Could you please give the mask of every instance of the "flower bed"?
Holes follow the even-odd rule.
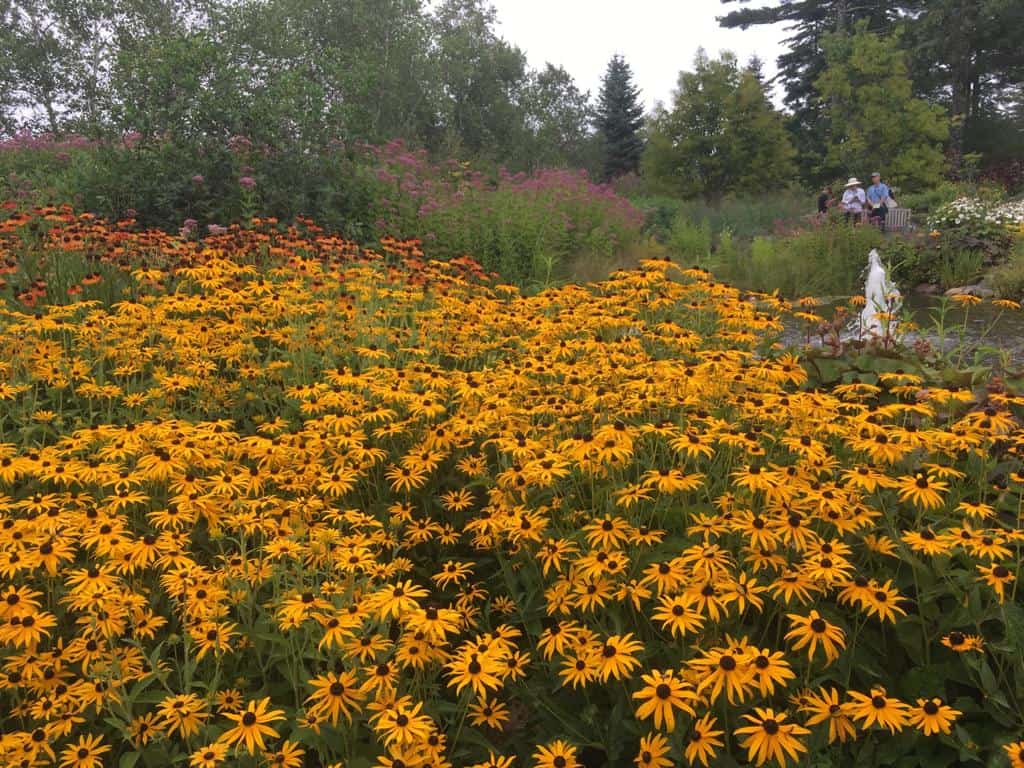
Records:
[[[756,301],[701,272],[654,260],[595,284],[566,286],[528,297],[490,280],[472,261],[426,262],[415,243],[390,240],[370,251],[302,224],[235,229],[201,242],[119,228],[59,211],[0,224],[7,262],[44,285],[33,309],[8,292],[0,318],[0,750],[8,765],[147,765],[544,766],[789,764],[808,753],[818,765],[963,764],[1021,757],[1024,615],[1020,591],[1021,399],[998,391],[979,404],[970,392],[933,387],[898,368],[813,391],[799,359],[773,351],[784,303],[766,296]],[[71,296],[54,291],[56,263],[108,275]]]

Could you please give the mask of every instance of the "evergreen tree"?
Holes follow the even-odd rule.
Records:
[[[946,168],[943,145],[949,134],[949,122],[941,108],[913,96],[905,55],[896,37],[875,35],[861,22],[852,35],[833,34],[822,39],[828,67],[815,84],[828,120],[825,134],[826,150],[821,170],[824,177],[839,178],[850,175],[866,175],[878,169],[892,182],[907,189],[920,189],[939,182]]]
[[[754,26],[785,24],[792,34],[786,41],[787,51],[778,58],[778,79],[786,89],[783,100],[791,115],[789,127],[799,151],[803,176],[810,177],[824,152],[822,103],[818,97],[815,84],[825,70],[826,64],[822,41],[829,34],[847,34],[858,21],[866,21],[872,31],[889,32],[907,0],[778,0],[775,4],[741,8],[729,12],[718,20],[723,27],[745,29]],[[746,0],[720,0],[726,5]]]
[[[964,153],[980,150],[999,152],[1013,135],[1020,136],[1020,123],[1014,125],[1004,112],[1005,105],[1012,103],[1014,92],[1024,80],[1024,47],[1020,43],[1020,30],[1024,28],[1024,3],[1013,0],[918,0],[912,4],[912,15],[906,38],[907,48],[913,53],[911,74],[918,92],[947,107],[952,120],[948,154],[954,175],[959,174]],[[1005,129],[994,131],[993,142],[977,141],[987,133],[991,135],[1000,122]]]
[[[755,67],[740,68],[734,54],[726,52],[713,61],[701,49],[695,59],[693,72],[681,72],[670,110],[659,106],[651,122],[649,143],[644,159],[645,175],[655,187],[666,193],[686,197],[702,196],[713,204],[729,193],[779,187],[788,184],[795,175],[794,152],[781,115],[772,105]]]
[[[644,144],[641,132],[643,124],[643,108],[639,100],[639,89],[634,86],[631,68],[620,55],[615,55],[609,62],[598,99],[594,123],[603,141],[605,154],[604,167],[604,176],[606,180],[639,170]]]

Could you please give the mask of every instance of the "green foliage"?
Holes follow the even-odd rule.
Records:
[[[892,185],[906,190],[937,184],[946,168],[942,145],[948,136],[949,126],[941,108],[913,96],[912,84],[907,72],[906,55],[900,48],[898,37],[873,34],[864,24],[859,24],[854,35],[829,34],[823,42],[828,66],[817,82],[821,103],[828,111],[827,147],[821,170],[825,175],[837,178],[849,174],[866,175],[875,170],[884,172]]]
[[[940,101],[947,103],[952,120],[952,132],[949,150],[954,173],[959,179],[970,175],[966,154],[985,150],[995,159],[1004,153],[1015,136],[1019,154],[1020,130],[1000,131],[1005,106],[1012,97],[1014,86],[1024,80],[1024,50],[1020,45],[1019,31],[1024,25],[1024,6],[1018,2],[1002,0],[918,0],[911,4],[913,10],[920,10],[907,27],[908,49],[914,52],[912,63],[914,80],[919,93],[938,97]],[[1010,142],[992,142],[993,134],[1008,136]]]
[[[640,240],[643,222],[642,213],[607,186],[592,183],[583,171],[543,170],[531,175],[497,172],[491,177],[463,164],[431,162],[424,152],[415,152],[397,141],[374,150],[375,165],[372,175],[377,185],[373,195],[375,201],[370,218],[375,235],[422,239],[424,251],[433,258],[455,259],[472,253],[486,269],[496,272],[504,279],[530,285],[546,283],[569,262],[584,259],[608,260]]]
[[[777,228],[797,225],[813,211],[814,199],[802,191],[783,187],[763,194],[729,196],[713,204],[699,199],[682,202],[680,212],[693,221],[708,220],[715,236],[728,229],[736,238],[748,239],[761,234],[773,233]]]
[[[937,283],[943,288],[962,286],[974,283],[981,275],[985,262],[983,253],[977,250],[967,249],[949,249],[939,251],[934,262],[934,267]]]
[[[643,108],[639,98],[640,91],[633,82],[632,69],[620,55],[615,55],[609,62],[602,83],[594,118],[594,124],[602,141],[604,153],[603,179],[609,180],[622,175],[638,172],[644,147],[641,131],[643,125]]]
[[[534,148],[530,154],[538,165],[550,167],[564,165],[599,170],[600,143],[587,131],[592,118],[589,92],[581,92],[570,74],[562,68],[547,64],[544,70],[532,74],[525,98],[529,122],[533,129]]]
[[[781,235],[754,237],[749,250],[719,248],[711,269],[718,277],[746,289],[767,292],[777,291],[788,297],[849,295],[863,292],[863,273],[867,263],[867,253],[883,244],[884,236],[874,227],[851,227],[840,224],[826,224]]]
[[[450,259],[473,253],[504,279],[524,283],[546,282],[571,259],[600,258],[607,261],[639,241],[643,220],[639,211],[607,187],[591,183],[583,171],[543,170],[533,174],[483,173],[469,164],[431,162],[425,153],[398,142],[359,151],[340,148],[314,154],[290,145],[276,151],[237,139],[229,142],[141,141],[130,146],[102,144],[70,149],[0,150],[0,197],[43,203],[69,202],[114,221],[131,216],[142,224],[174,231],[194,219],[194,229],[204,234],[208,226],[244,222],[257,213],[288,221],[307,215],[329,230],[368,244],[385,235],[424,239],[424,251],[432,258]]]
[[[932,247],[939,252],[954,254],[966,251],[977,252],[984,263],[991,264],[999,263],[1006,258],[1012,246],[1012,229],[1013,223],[1000,207],[982,198],[960,198],[937,209],[929,219],[928,225],[932,231]]]
[[[719,19],[724,27],[746,29],[753,26],[785,24],[792,33],[778,62],[779,78],[785,87],[785,102],[793,116],[790,124],[800,150],[803,175],[809,181],[823,181],[832,177],[820,174],[820,158],[827,150],[823,141],[830,118],[830,104],[821,100],[818,82],[828,65],[822,38],[830,33],[846,37],[859,21],[883,37],[903,30],[902,47],[910,56],[910,73],[914,94],[942,107],[950,117],[956,116],[948,148],[958,176],[965,170],[964,153],[983,152],[985,166],[1012,155],[1014,144],[1020,141],[1018,115],[1015,130],[1005,108],[1019,97],[1019,84],[1024,78],[1024,48],[1020,47],[1018,30],[1024,25],[1024,4],[1008,0],[834,0],[809,0],[739,7]],[[738,0],[721,0],[730,6]]]
[[[820,101],[816,82],[827,66],[820,39],[828,33],[845,31],[858,21],[865,20],[873,30],[889,29],[898,15],[900,3],[889,0],[859,0],[855,4],[845,0],[805,0],[801,2],[774,3],[751,7],[748,3],[720,17],[721,26],[732,29],[747,29],[753,26],[782,24],[793,34],[785,41],[787,50],[778,57],[779,79],[785,87],[784,103],[792,115],[790,125],[800,151],[803,176],[809,180],[819,181],[816,167],[825,150],[823,139],[828,116]],[[733,4],[738,0],[721,0],[725,4]]]
[[[379,142],[395,138],[410,139],[441,154],[478,157],[528,170],[543,165],[598,165],[590,123],[589,94],[581,93],[569,75],[558,67],[532,72],[522,51],[497,34],[495,12],[482,0],[452,0],[428,5],[421,0],[358,0],[327,4],[314,0],[194,0],[172,3],[44,0],[40,3],[19,1],[0,6],[0,136],[20,128],[61,134],[76,130],[92,138],[133,134],[202,144],[241,135],[260,145],[317,152],[335,143]]]
[[[702,264],[710,257],[712,241],[711,227],[709,221],[705,218],[698,224],[691,221],[684,215],[680,214],[676,216],[668,235],[666,245],[672,254],[684,260]]]
[[[631,198],[634,205],[644,214],[644,230],[661,242],[665,241],[676,217],[684,203],[676,197],[654,195],[656,196],[641,196]]]
[[[653,188],[686,198],[699,197],[716,202],[729,193],[748,193],[776,187],[795,176],[794,151],[780,115],[771,104],[764,86],[753,69],[740,69],[734,54],[725,53],[713,61],[702,50],[696,55],[693,72],[681,72],[670,109],[659,108],[651,120],[649,143],[644,158],[644,172]]]
[[[989,281],[992,287],[1001,298],[1020,300],[1024,299],[1024,238],[1018,238],[1008,259],[1002,264],[993,269],[989,275]]]
[[[445,0],[436,11],[441,92],[449,96],[440,103],[445,146],[451,150],[464,149],[472,154],[503,159],[510,148],[521,146],[520,136],[525,133],[524,114],[516,102],[527,83],[526,57],[521,50],[498,37],[494,29],[496,18],[494,9],[480,0]]]
[[[1001,201],[1005,194],[1005,190],[995,185],[958,182],[946,180],[922,190],[913,190],[901,193],[899,200],[901,206],[911,209],[916,216],[931,214],[941,207],[963,197],[975,197],[986,200]]]

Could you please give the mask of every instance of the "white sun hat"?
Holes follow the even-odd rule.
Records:
[[[851,177],[845,186],[845,188],[849,188],[855,186],[859,186],[863,184],[855,177]]]

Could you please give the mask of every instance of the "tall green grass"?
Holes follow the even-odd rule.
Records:
[[[863,274],[871,248],[879,248],[884,253],[884,235],[872,227],[851,227],[840,224],[832,224],[794,232],[787,235],[764,235],[755,237],[746,248],[719,248],[708,266],[719,278],[749,290],[768,292],[776,291],[788,297],[811,296],[838,296],[859,293],[863,288]]]
[[[633,199],[634,204],[644,212],[649,231],[663,241],[667,239],[675,222],[681,218],[693,223],[705,222],[715,238],[725,231],[730,231],[735,238],[748,239],[774,231],[779,228],[795,225],[816,212],[816,195],[796,190],[782,188],[776,191],[740,197],[727,197],[715,205],[699,200],[687,201],[664,197],[640,197]]]

